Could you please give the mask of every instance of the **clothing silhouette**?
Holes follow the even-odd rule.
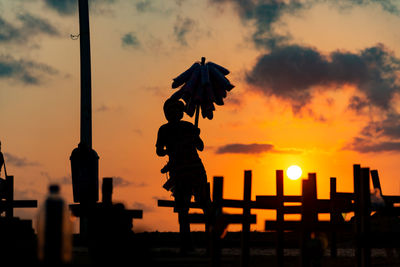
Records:
[[[201,131],[191,123],[186,121],[182,121],[185,106],[181,101],[173,99],[168,99],[164,105],[164,113],[168,122],[159,128],[156,145],[156,152],[158,156],[169,156],[169,163],[161,170],[164,173],[169,172],[171,178],[164,184],[164,188],[172,192],[175,199],[175,206],[174,211],[178,213],[180,227],[181,243],[182,253],[192,248],[190,233],[190,225],[188,219],[189,206],[192,195],[194,195],[195,201],[201,204],[206,217],[209,213],[211,202],[208,192],[206,171],[202,162],[196,150],[202,151],[204,148],[204,144],[199,135]]]

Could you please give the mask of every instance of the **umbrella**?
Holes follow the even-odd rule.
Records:
[[[195,121],[195,126],[197,127],[201,107],[201,113],[203,118],[212,119],[215,108],[214,103],[220,106],[224,104],[223,99],[227,97],[227,92],[235,88],[225,76],[231,72],[225,68],[212,62],[205,63],[205,57],[202,57],[201,62],[196,62],[188,69],[177,77],[173,79],[172,88],[175,89],[181,87],[170,97],[174,99],[183,99],[186,105],[185,111],[191,118],[196,112]]]

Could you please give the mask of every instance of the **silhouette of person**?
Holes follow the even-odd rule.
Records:
[[[205,215],[208,216],[211,203],[209,194],[207,188],[207,178],[205,168],[196,150],[202,151],[205,145],[199,135],[201,130],[191,123],[182,120],[185,106],[183,102],[171,98],[166,100],[163,107],[165,116],[168,122],[159,128],[156,145],[156,154],[161,157],[169,155],[169,163],[160,171],[164,173],[169,172],[170,178],[164,186],[165,189],[172,191],[175,201],[175,206],[174,211],[178,213],[178,217],[180,226],[181,248],[181,252],[186,252],[193,249],[190,233],[190,225],[188,219],[189,206],[192,195],[194,195],[195,201],[199,203],[203,209]]]
[[[1,141],[0,144],[0,176],[1,174],[1,170],[5,162],[4,159],[3,153],[1,151]]]

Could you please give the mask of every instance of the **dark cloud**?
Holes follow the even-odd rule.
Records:
[[[344,148],[346,150],[353,150],[362,153],[369,153],[390,152],[400,152],[400,141],[382,141],[380,142],[373,139],[367,139],[359,137],[357,137],[353,139],[351,143],[347,144]]]
[[[362,135],[366,137],[379,138],[388,138],[392,140],[399,139],[400,139],[400,114],[394,113],[390,113],[386,115],[384,119],[376,121],[370,121],[367,126],[365,126],[361,132]]]
[[[32,38],[39,35],[57,36],[59,35],[59,31],[45,19],[40,18],[29,13],[23,13],[16,16],[19,25],[14,25],[8,22],[0,17],[0,43],[24,44]]]
[[[373,153],[386,152],[400,152],[400,115],[396,112],[393,111],[381,114],[382,118],[375,120],[370,120],[366,126],[361,130],[357,137],[353,138],[353,140],[344,146],[344,150],[352,150],[357,151],[363,153],[368,153],[375,152]]]
[[[277,33],[276,28],[284,15],[289,14],[297,15],[302,12],[311,8],[317,4],[327,4],[334,8],[341,10],[350,10],[357,7],[362,7],[370,5],[379,5],[384,11],[394,15],[400,15],[400,7],[397,0],[390,0],[386,1],[376,0],[332,0],[328,1],[324,0],[209,0],[210,3],[215,5],[232,4],[235,8],[238,14],[244,23],[249,23],[255,27],[252,33],[252,40],[257,47],[271,49],[284,45],[287,45],[288,41],[292,39],[288,33]]]
[[[67,16],[75,14],[78,10],[78,0],[44,0],[44,2],[45,6],[63,16]],[[95,13],[102,13],[107,12],[107,5],[115,3],[115,0],[89,0],[89,7],[90,9],[95,11]]]
[[[7,165],[12,165],[16,167],[22,167],[33,166],[37,166],[41,165],[39,163],[35,161],[31,161],[24,157],[15,156],[15,155],[8,153],[4,153],[5,161]]]
[[[136,9],[138,12],[142,12],[142,13],[144,12],[153,11],[154,7],[153,9],[152,2],[148,0],[144,0],[137,2],[135,5]]]
[[[77,10],[78,6],[78,1],[76,0],[61,0],[63,1],[57,0],[44,0],[44,2],[47,7],[56,11],[61,15],[70,15],[74,14]]]
[[[216,151],[217,154],[251,154],[272,153],[293,154],[298,154],[302,152],[295,150],[279,150],[275,149],[274,145],[270,144],[260,144],[256,143],[250,144],[242,144],[237,143],[233,144],[229,144],[219,147]]]
[[[274,23],[278,22],[284,14],[294,13],[307,8],[311,6],[309,2],[305,1],[291,0],[292,1],[272,0],[257,0],[259,1],[251,0],[208,0],[214,4],[219,4],[232,3],[235,7],[239,15],[244,23],[251,22],[251,24],[255,26],[255,30],[252,34],[252,40],[257,47],[274,48],[286,43],[290,38],[290,36],[276,33],[274,26]]]
[[[260,57],[251,71],[247,73],[246,81],[254,86],[254,90],[261,92],[267,97],[273,95],[292,103],[293,110],[297,111],[311,100],[317,86],[329,89],[348,84],[356,86],[359,91],[364,94],[369,104],[386,111],[391,107],[393,95],[399,91],[400,87],[396,77],[400,74],[400,60],[390,51],[381,44],[375,46],[356,53],[341,51],[336,51],[327,56],[323,55],[314,48],[295,45],[279,47]],[[350,107],[358,109],[366,104],[359,98],[353,98]]]
[[[328,2],[328,3],[339,8],[340,9],[351,9],[356,7],[372,5],[376,5],[380,6],[383,10],[394,15],[400,15],[400,11],[399,7],[398,2],[397,0],[384,0],[386,1],[378,0],[332,0]],[[317,3],[324,2],[324,0],[314,0],[310,2],[314,2]]]
[[[38,85],[42,83],[44,78],[43,76],[55,75],[59,72],[51,67],[45,64],[23,59],[18,60],[8,55],[0,55],[0,79],[10,79],[21,82],[27,85]]]
[[[122,46],[127,47],[139,48],[140,47],[140,43],[138,38],[135,33],[131,32],[129,33],[127,33],[121,38],[122,42]]]
[[[196,23],[194,20],[188,17],[184,18],[179,17],[178,15],[174,26],[174,34],[177,40],[181,45],[186,46],[188,45],[187,40],[187,35],[195,29]]]

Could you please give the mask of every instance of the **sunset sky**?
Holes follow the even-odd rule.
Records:
[[[352,191],[352,165],[357,163],[379,171],[383,194],[400,194],[400,181],[398,175],[400,153],[400,7],[399,1],[354,0],[91,0],[90,6],[93,112],[93,147],[100,156],[100,177],[115,177],[114,200],[123,202],[128,209],[144,209],[144,218],[133,222],[136,230],[178,231],[177,216],[168,208],[158,208],[156,199],[172,199],[162,186],[166,178],[159,172],[168,159],[156,157],[155,148],[157,130],[165,121],[162,109],[163,103],[175,90],[171,89],[171,80],[203,57],[232,71],[227,77],[235,86],[225,100],[225,105],[217,107],[213,120],[201,119],[199,125],[206,150],[200,153],[210,182],[213,176],[225,176],[224,198],[243,198],[243,170],[253,170],[252,196],[275,193],[275,171],[296,164],[302,168],[304,177],[310,172],[317,172],[318,196],[323,199],[329,197],[329,177],[338,177],[338,191]],[[72,204],[71,174],[69,156],[79,142],[80,66],[79,40],[73,40],[70,36],[80,34],[76,0],[0,0],[0,137],[9,175],[15,175],[15,198],[43,200],[49,183],[61,183],[64,197]],[[300,194],[300,182],[285,178],[285,193]],[[260,213],[253,229],[263,231],[264,220],[274,213]],[[22,209],[15,213],[24,218],[34,218],[37,209]],[[195,121],[186,115],[185,120]]]

